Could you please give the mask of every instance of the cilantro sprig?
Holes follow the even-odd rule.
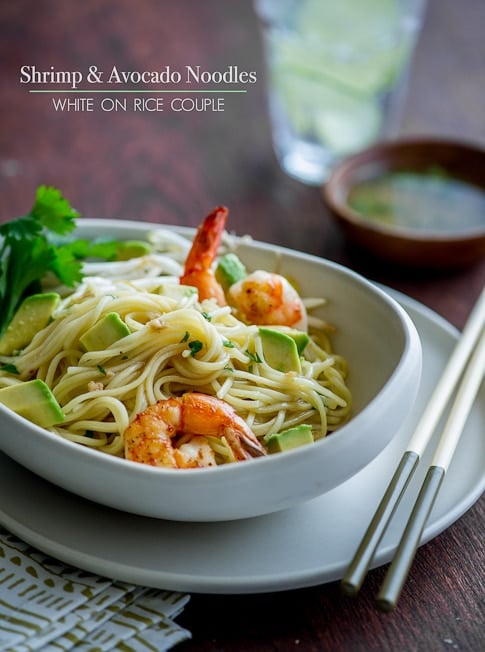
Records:
[[[116,243],[94,244],[80,240],[66,241],[65,237],[73,231],[79,214],[56,188],[41,185],[37,190],[34,204],[28,214],[0,225],[0,335],[4,332],[20,304],[26,296],[41,291],[41,282],[48,272],[52,272],[62,284],[71,287],[82,280],[82,259],[94,253],[99,257],[111,259],[116,255]]]

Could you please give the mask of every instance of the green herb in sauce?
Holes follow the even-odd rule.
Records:
[[[391,173],[357,184],[351,190],[346,201],[352,209],[368,219],[381,225],[395,226],[423,231],[438,231],[452,233],[485,228],[485,193],[484,189],[451,176],[439,168],[432,168],[421,173],[404,171]]]

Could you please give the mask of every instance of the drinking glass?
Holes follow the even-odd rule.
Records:
[[[381,139],[389,139],[397,135],[410,61],[423,20],[425,0],[254,0],[254,8],[260,20],[266,64],[268,98],[274,149],[281,167],[291,176],[305,183],[319,185],[327,179],[334,164],[343,157],[362,149]]]

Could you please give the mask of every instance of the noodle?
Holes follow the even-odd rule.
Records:
[[[182,269],[180,259],[187,250],[176,237],[164,241],[162,230],[153,236],[158,246],[176,247],[178,253],[157,254],[147,261],[85,265],[95,276],[85,276],[83,283],[70,295],[65,292],[51,322],[34,336],[30,344],[15,357],[2,356],[1,361],[15,364],[18,375],[0,370],[0,388],[39,377],[49,386],[64,412],[65,421],[49,429],[70,441],[118,456],[124,455],[124,432],[135,416],[158,401],[194,390],[217,397],[233,407],[262,442],[269,435],[303,423],[311,425],[316,440],[344,424],[350,415],[351,395],[345,383],[347,367],[344,359],[330,351],[327,333],[310,331],[310,339],[301,358],[301,374],[279,372],[266,362],[258,326],[246,324],[236,318],[229,307],[220,307],[210,300],[199,303],[197,292],[178,283],[178,275]],[[131,332],[106,348],[98,351],[84,351],[81,336],[109,313],[117,313]],[[234,456],[225,438],[207,437],[219,461],[234,461]],[[324,322],[310,319],[310,326],[321,327]]]

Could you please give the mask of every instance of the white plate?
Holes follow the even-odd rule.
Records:
[[[294,508],[268,516],[224,523],[181,523],[136,516],[97,505],[67,492],[43,480],[0,453],[0,523],[30,544],[63,561],[96,573],[148,586],[191,592],[220,593],[255,593],[300,588],[336,580],[342,577],[425,404],[457,339],[457,331],[437,314],[403,295],[395,294],[415,322],[423,342],[424,354],[424,375],[415,412],[403,426],[399,434],[380,456],[356,476],[333,491]],[[485,490],[484,459],[485,387],[482,387],[424,533],[422,544],[439,534],[468,510]],[[390,560],[396,547],[403,525],[425,471],[424,465],[418,471],[379,549],[373,566],[382,565]]]

